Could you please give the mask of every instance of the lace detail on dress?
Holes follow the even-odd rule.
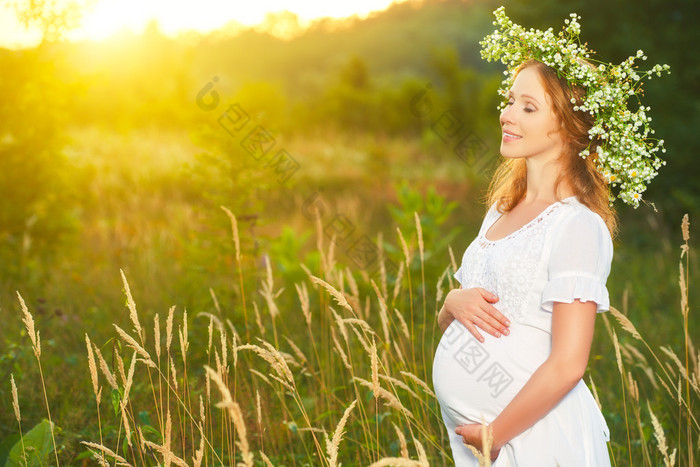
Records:
[[[493,246],[498,243],[516,237],[523,232],[533,228],[544,221],[548,217],[562,204],[558,202],[549,206],[534,219],[522,227],[505,237],[497,240],[489,240],[485,237],[486,233],[501,216],[496,217],[493,222],[490,222],[489,225],[484,228],[483,233],[478,236],[479,244],[482,248],[487,248]]]
[[[493,305],[512,320],[519,321],[525,313],[525,304],[533,283],[542,255],[546,230],[556,216],[552,216],[563,205],[560,201],[548,207],[532,221],[506,237],[492,241],[485,238],[486,233],[495,220],[485,225],[483,230],[466,250],[462,261],[460,277],[464,288],[482,287],[496,294],[500,300]]]

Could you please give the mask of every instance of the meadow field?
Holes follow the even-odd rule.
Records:
[[[314,199],[315,217],[305,214],[304,199],[289,200],[285,189],[271,190],[256,223],[237,213],[191,201],[186,183],[189,145],[184,137],[142,133],[129,139],[87,127],[76,132],[74,154],[104,152],[84,167],[87,210],[79,239],[36,286],[3,291],[2,418],[4,455],[10,464],[22,453],[9,379],[16,383],[23,433],[39,430],[27,445],[36,448],[42,464],[81,465],[89,454],[101,456],[111,465],[119,458],[132,465],[156,465],[172,454],[174,462],[232,465],[235,459],[248,465],[367,465],[385,458],[406,458],[405,465],[449,465],[449,450],[431,383],[431,360],[440,335],[434,319],[446,293],[457,285],[451,275],[478,226],[484,208],[464,184],[436,173],[421,182],[421,165],[404,158],[422,150],[400,141],[386,142],[400,149],[389,165],[404,172],[372,190],[352,190],[362,178],[343,165],[351,154],[367,156],[367,148],[350,148],[338,137],[324,179],[337,179],[337,194]],[[671,235],[650,222],[637,224],[635,233],[623,225],[623,235],[636,236],[645,229],[652,231],[643,249],[620,240],[608,285],[616,316],[600,315],[586,382],[594,388],[611,430],[611,453],[619,465],[663,464],[674,450],[677,465],[690,465],[687,438],[696,446],[699,431],[691,407],[697,403],[698,359],[691,337],[697,335],[697,324],[688,319],[688,284],[697,271],[697,252],[684,239],[680,223]],[[375,248],[359,256],[355,242],[365,235]],[[55,440],[42,422],[51,411]],[[307,153],[326,153],[309,140]],[[684,294],[679,284],[679,260],[683,268]],[[359,268],[360,259],[377,254],[374,260]]]
[[[477,63],[477,42],[489,28],[494,2],[428,1],[397,5],[371,18],[312,28],[292,40],[254,31],[182,41],[165,38],[154,25],[142,35],[93,43],[45,43],[33,49],[0,51],[0,198],[0,465],[236,465],[255,466],[454,465],[431,381],[432,359],[441,335],[435,319],[446,294],[458,285],[452,276],[486,213],[482,197],[499,158],[496,104],[500,70]],[[592,389],[611,430],[610,453],[614,466],[695,465],[700,457],[700,377],[697,228],[700,200],[692,159],[698,144],[689,128],[679,128],[664,98],[688,91],[694,72],[672,62],[674,90],[649,86],[651,104],[669,149],[669,163],[639,209],[619,208],[620,228],[608,284],[612,310],[599,316],[585,383]],[[573,0],[564,7],[544,2],[555,26],[562,8],[584,8]],[[527,19],[527,1],[512,7]],[[676,105],[682,111],[698,99]]]

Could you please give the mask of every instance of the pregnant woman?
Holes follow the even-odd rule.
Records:
[[[642,77],[634,70],[634,59],[643,57],[642,52],[619,65],[591,65],[588,51],[577,41],[580,28],[574,14],[559,37],[548,31],[525,30],[509,21],[501,7],[494,13],[501,28],[482,42],[486,59],[501,59],[510,69],[501,92],[505,99],[500,117],[502,162],[488,190],[488,209],[476,239],[467,248],[455,276],[462,288],[450,291],[437,318],[443,334],[434,358],[433,381],[457,467],[480,465],[468,444],[482,451],[482,423],[493,438],[490,456],[496,466],[610,466],[607,445],[609,430],[603,416],[582,377],[587,366],[597,313],[610,309],[606,283],[612,262],[616,217],[612,207],[614,187],[619,198],[637,208],[647,184],[663,163],[655,154],[664,142],[651,142],[645,106],[631,112],[626,101],[639,92],[639,82],[652,72],[658,74],[669,67],[657,65]]]

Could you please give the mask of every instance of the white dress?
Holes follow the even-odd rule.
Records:
[[[493,204],[485,217],[477,237],[464,252],[461,265],[454,276],[464,288],[481,287],[496,294],[500,300],[492,304],[511,320],[510,335],[496,338],[482,331],[484,343],[478,342],[460,322],[454,320],[445,331],[436,350],[433,367],[433,383],[449,438],[456,467],[478,466],[478,461],[455,432],[457,425],[492,421],[514,397],[551,352],[551,322],[553,302],[595,301],[598,313],[609,309],[609,297],[606,285],[613,254],[611,236],[602,218],[572,196],[547,207],[538,217],[507,237],[493,241],[484,238],[490,227],[501,215]],[[581,379],[558,405],[532,426],[503,446],[493,467],[610,466],[607,445],[610,430],[586,384]]]

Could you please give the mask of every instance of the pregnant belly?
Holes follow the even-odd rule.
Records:
[[[482,343],[476,340],[462,324],[455,320],[444,333],[437,348],[433,364],[433,382],[438,401],[441,407],[444,419],[449,428],[462,424],[482,422],[482,418],[488,422],[492,421],[514,397],[534,372],[547,358],[551,350],[551,336],[542,330],[518,323],[512,323],[509,335],[496,338],[482,331],[485,341]]]

